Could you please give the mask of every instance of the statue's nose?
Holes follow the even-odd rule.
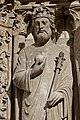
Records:
[[[44,26],[42,22],[40,22],[39,26],[41,30]]]

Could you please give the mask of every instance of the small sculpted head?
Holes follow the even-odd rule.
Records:
[[[40,8],[35,8],[33,12],[32,27],[32,33],[36,44],[40,45],[41,46],[47,43],[49,39],[50,39],[55,28],[54,25],[54,20],[53,15],[49,10],[48,8],[44,7],[38,7]]]

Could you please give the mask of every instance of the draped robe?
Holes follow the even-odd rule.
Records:
[[[52,94],[56,91],[63,94],[63,101],[59,101],[55,106],[53,106],[49,109],[47,109],[47,120],[62,120],[64,117],[64,120],[72,120],[72,83],[73,85],[72,70],[70,60],[69,53],[62,49],[61,49],[51,41],[52,42],[45,43],[47,44],[41,47],[37,47],[34,45],[27,47],[26,47],[20,52],[18,60],[16,67],[14,71],[13,81],[14,85],[20,89],[24,92],[22,98],[22,108],[19,109],[22,109],[22,114],[20,119],[23,120],[45,120],[46,113],[44,109],[45,104],[46,104],[49,92],[53,78],[54,74],[55,66],[55,60],[58,56],[60,52],[64,52],[65,62],[64,60],[63,65],[60,72],[57,77],[57,81],[54,80],[54,81],[51,93]],[[32,79],[30,79],[31,66],[34,64],[34,59],[36,55],[40,54],[40,53],[46,58],[46,62],[45,67],[42,73],[38,76]]]

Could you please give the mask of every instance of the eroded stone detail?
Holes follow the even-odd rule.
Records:
[[[11,32],[8,32],[11,30],[4,29],[4,28],[0,26],[0,118],[1,120],[3,119],[5,120],[10,119],[10,98],[11,100],[10,96],[10,92],[9,88],[10,90],[11,78],[11,57],[12,47],[11,49],[12,36]]]
[[[10,88],[11,82],[11,61],[12,57],[11,59],[12,55],[12,29],[11,29],[13,25],[14,19],[12,18],[15,18],[11,16],[13,16],[12,12],[13,13],[10,8],[11,8],[12,5],[11,4],[9,5],[5,5],[1,8],[0,9],[0,119],[2,120],[2,119],[6,120],[10,120],[11,102],[10,103],[11,98],[11,94],[10,91],[11,93],[10,89],[12,88]]]

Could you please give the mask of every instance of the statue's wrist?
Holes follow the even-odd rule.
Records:
[[[38,70],[31,69],[30,79],[31,78],[32,79],[36,77],[42,73],[44,71],[42,69]]]

